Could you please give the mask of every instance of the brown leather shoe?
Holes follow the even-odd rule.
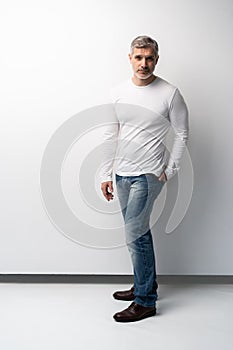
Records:
[[[133,286],[130,290],[122,291],[116,291],[113,295],[114,298],[118,300],[130,301],[134,300],[134,288]]]
[[[122,311],[115,314],[113,317],[117,322],[132,322],[141,320],[148,317],[152,316],[156,314],[156,309],[153,305],[153,307],[145,307],[134,302],[132,302],[129,307]]]

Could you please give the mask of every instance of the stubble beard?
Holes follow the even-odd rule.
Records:
[[[153,74],[153,72],[147,72],[149,73],[145,75],[141,75],[137,72],[135,72],[135,75],[138,79],[145,80],[152,76]]]

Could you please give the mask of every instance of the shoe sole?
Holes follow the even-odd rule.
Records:
[[[130,298],[126,298],[118,297],[113,294],[113,298],[117,300],[126,301],[134,301],[135,297],[134,296]],[[158,301],[159,300],[158,296],[156,300]]]
[[[133,301],[134,299],[134,297],[129,298],[125,298],[119,297],[113,295],[113,298],[117,300],[126,301]]]

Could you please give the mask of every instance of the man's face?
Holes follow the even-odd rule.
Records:
[[[130,63],[131,63],[134,73],[135,76],[140,79],[147,79],[152,75],[156,65],[159,57],[154,55],[153,50],[153,49],[149,47],[147,48],[134,48],[133,55],[129,54]]]

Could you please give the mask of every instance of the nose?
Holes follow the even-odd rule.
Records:
[[[142,68],[147,67],[147,62],[146,58],[142,58],[141,65]]]

